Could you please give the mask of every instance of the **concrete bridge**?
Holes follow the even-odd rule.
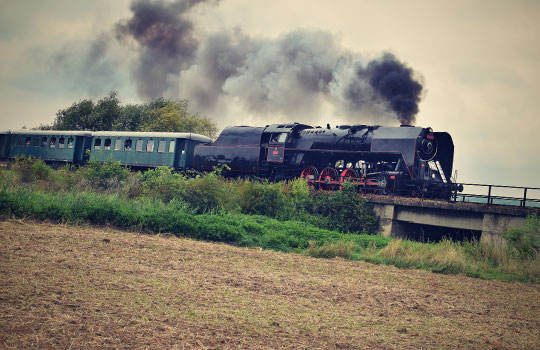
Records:
[[[414,239],[436,241],[445,236],[455,239],[468,239],[475,238],[483,242],[494,242],[503,240],[502,235],[511,228],[523,226],[526,218],[530,213],[540,215],[540,208],[519,207],[462,202],[452,202],[395,197],[367,196],[366,201],[373,204],[374,210],[380,220],[380,233],[385,236],[400,237],[408,237]]]

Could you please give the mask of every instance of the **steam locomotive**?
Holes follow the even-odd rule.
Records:
[[[301,177],[306,179],[311,186],[322,189],[341,189],[347,181],[360,192],[376,194],[449,199],[461,189],[451,181],[454,147],[451,136],[445,132],[435,132],[431,129],[404,125],[400,127],[389,127],[361,125],[343,125],[333,128],[313,127],[305,124],[293,123],[268,125],[264,127],[234,126],[225,128],[215,142],[204,136],[190,133],[172,133],[61,131],[57,130],[41,131],[28,130],[0,132],[0,159],[11,159],[18,155],[36,157],[51,163],[83,163],[88,159],[97,161],[116,160],[127,166],[145,168],[168,166],[180,170],[192,169],[200,171],[210,171],[217,167],[225,165],[224,175],[245,177],[252,176],[276,181]]]
[[[225,128],[214,143],[199,144],[194,148],[193,169],[207,172],[217,166],[227,165],[225,173],[231,175],[247,176],[251,175],[275,181],[300,177],[305,178],[311,186],[323,189],[341,189],[346,181],[356,186],[357,190],[366,193],[445,199],[451,198],[460,188],[451,181],[454,147],[451,136],[445,132],[435,132],[431,129],[405,125],[398,127],[389,127],[361,125],[343,125],[332,128],[328,124],[325,128],[296,123],[290,124],[275,124],[261,127],[238,126]]]

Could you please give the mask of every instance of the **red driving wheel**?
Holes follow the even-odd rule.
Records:
[[[357,172],[353,169],[346,169],[341,173],[340,180],[340,189],[342,189],[342,186],[344,182],[349,181],[351,182],[355,180],[354,179],[358,178],[358,176]]]
[[[305,178],[308,182],[308,184],[312,185],[314,181],[318,179],[318,170],[313,166],[309,166],[304,169],[303,170],[300,175],[300,178]]]
[[[334,168],[330,167],[329,167],[322,169],[319,179],[320,184],[321,188],[327,190],[334,189],[339,183],[338,177],[339,177],[337,172]]]

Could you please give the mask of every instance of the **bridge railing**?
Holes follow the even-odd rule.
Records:
[[[457,201],[483,203],[490,205],[494,204],[505,205],[510,205],[524,207],[540,207],[540,188],[533,187],[513,186],[496,185],[488,184],[460,183],[464,188],[463,192],[457,193],[453,200]]]

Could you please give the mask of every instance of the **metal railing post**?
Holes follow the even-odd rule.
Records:
[[[487,200],[488,205],[491,204],[491,189],[492,187],[493,186],[489,185],[488,190],[488,202]]]
[[[524,188],[524,192],[523,203],[523,207],[527,206],[526,205],[526,202],[527,188]]]

